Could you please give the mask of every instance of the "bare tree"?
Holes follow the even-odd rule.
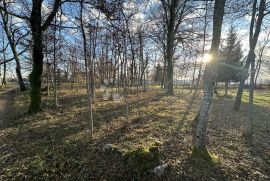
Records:
[[[19,30],[20,32],[19,28],[12,29],[12,23],[7,12],[6,13],[7,8],[6,5],[7,7],[6,1],[3,1],[3,9],[4,7],[5,11],[0,11],[0,12],[2,19],[3,24],[3,28],[5,32],[11,49],[16,63],[16,72],[20,87],[21,92],[26,90],[22,76],[21,69],[19,54],[20,53],[17,53],[17,46],[19,42],[19,40],[23,38],[29,34],[27,33],[19,38],[16,42],[15,37],[15,35]],[[20,54],[22,54],[25,50],[21,53]]]
[[[256,65],[255,72],[256,70],[255,80],[254,84],[256,85],[254,86],[257,86],[257,82],[258,76],[260,72],[262,63],[264,62],[264,58],[263,60],[264,56],[263,56],[264,54],[266,49],[269,42],[270,34],[270,30],[268,30],[266,37],[263,41],[259,46],[258,51],[258,61]]]
[[[169,1],[161,0],[162,5],[164,13],[165,13],[165,19],[167,32],[166,39],[167,37],[166,46],[166,55],[167,65],[166,84],[167,94],[172,95],[173,95],[173,57],[174,55],[175,37],[178,29],[183,20],[184,12],[185,12],[186,4],[187,0],[182,1],[178,0],[171,0]]]
[[[249,68],[251,66],[250,88],[249,101],[249,106],[251,110],[249,110],[251,118],[252,116],[253,98],[254,83],[255,71],[255,50],[260,32],[263,19],[266,14],[265,12],[266,8],[265,4],[265,0],[261,0],[260,3],[259,8],[258,8],[257,7],[257,0],[254,0],[253,3],[251,20],[249,32],[249,51],[246,62],[244,67],[244,71],[241,74],[241,79],[239,84],[237,93],[236,98],[234,104],[234,110],[237,110],[236,111],[240,109],[241,102],[244,86],[245,80],[246,80]],[[258,9],[258,16],[256,18],[257,10]]]
[[[206,66],[204,72],[204,94],[203,98],[198,117],[196,118],[198,119],[197,124],[196,131],[194,139],[194,149],[202,152],[206,151],[206,144],[207,128],[209,117],[209,113],[213,97],[214,86],[215,84],[216,70],[217,58],[220,41],[221,33],[221,29],[223,20],[224,10],[226,0],[215,0],[214,12],[213,17],[213,33],[211,46],[210,53],[213,58],[212,59]]]

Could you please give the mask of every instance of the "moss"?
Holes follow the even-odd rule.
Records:
[[[159,141],[155,141],[154,146],[158,146],[157,147],[161,146],[162,143]]]
[[[159,159],[160,155],[159,151],[158,146],[153,146],[149,148],[146,148],[142,146],[138,148],[137,149],[125,152],[125,154],[124,155],[127,160],[127,166],[131,169],[140,173],[146,172],[147,171],[155,167],[159,164]]]
[[[217,156],[214,154],[208,153],[210,152],[206,149],[201,149],[193,148],[191,155],[191,158],[198,159],[202,159],[206,161],[213,162],[215,163],[218,162],[218,156]]]
[[[114,144],[112,144],[112,149],[118,149],[118,146]]]

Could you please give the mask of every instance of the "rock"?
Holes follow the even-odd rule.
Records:
[[[106,144],[105,146],[104,144],[103,151],[106,152],[112,151],[113,147],[113,145],[111,144]]]
[[[158,176],[160,177],[163,176],[166,169],[167,167],[168,169],[168,164],[166,163],[162,165],[160,165],[158,166],[153,169],[153,173],[154,173]]]
[[[105,146],[104,144],[103,150],[104,152],[109,153],[110,152],[121,153],[121,152],[116,145],[110,144],[106,144]]]

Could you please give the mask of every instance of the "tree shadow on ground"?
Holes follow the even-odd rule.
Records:
[[[1,119],[0,128],[3,129],[13,127],[17,127],[20,123],[21,122],[17,121],[25,115],[25,110],[24,106],[16,104],[16,99],[18,96],[25,95],[25,93],[18,92],[20,91],[18,90],[12,90],[4,93],[0,94],[0,107],[1,105],[0,111],[0,115]]]
[[[105,175],[121,177],[126,174],[128,177],[128,172],[121,175],[113,169],[108,174],[106,170],[112,161],[119,162],[119,158],[103,155],[104,158],[99,158],[101,153],[99,147],[96,146],[103,144],[104,139],[97,140],[92,143],[89,142],[87,133],[84,128],[87,128],[86,121],[78,122],[75,120],[51,120],[56,113],[51,112],[49,108],[46,112],[38,114],[34,116],[28,116],[29,120],[19,124],[13,124],[12,126],[16,130],[6,130],[11,133],[4,134],[1,139],[3,142],[1,149],[1,163],[3,170],[0,174],[3,179],[24,179],[51,178],[55,179],[66,178],[77,178],[73,175],[75,170],[76,170],[81,169],[88,173],[84,173],[80,170],[77,172],[82,174],[82,178],[101,178]],[[163,95],[161,94],[156,97],[142,100],[140,100],[139,107],[143,106],[152,101],[159,101]],[[111,110],[107,107],[100,112],[113,111],[118,109],[122,109],[124,105]],[[96,119],[100,124],[105,123],[103,119]],[[119,164],[117,169],[123,168],[123,164]],[[121,112],[115,115],[116,118],[121,115]],[[77,136],[81,134],[80,138],[71,138]],[[137,105],[132,107],[131,111],[136,108]],[[96,166],[98,162],[105,165],[100,165]],[[132,102],[131,105],[137,104],[136,102]],[[87,165],[88,169],[84,168],[85,164]],[[118,135],[117,131],[113,134]],[[66,117],[65,113],[61,114]],[[114,168],[117,166],[113,163]],[[84,120],[88,119],[84,116]],[[108,118],[113,119],[114,117],[110,117]],[[80,116],[79,114],[74,117]],[[98,158],[99,160],[94,160]]]
[[[233,111],[233,106],[234,100],[230,98],[218,97],[213,104],[214,105],[211,112],[211,119],[209,127],[209,141],[211,144],[212,149],[220,155],[224,161],[229,160],[233,162],[235,170],[230,175],[237,175],[242,178],[248,180],[266,179],[270,177],[269,149],[270,141],[268,138],[270,137],[269,115],[270,111],[269,107],[256,104],[254,104],[254,125],[253,129],[254,133],[252,140],[244,135],[245,129],[245,125],[247,124],[248,116],[248,104],[246,101],[242,101],[241,107],[241,111]],[[222,143],[222,146],[219,144]]]
[[[160,140],[163,144],[160,146],[162,163],[169,163],[171,169],[160,180],[237,180],[237,178],[231,176],[232,172],[228,172],[227,166],[222,163],[203,163],[190,157],[191,140],[191,127],[183,131],[179,124],[188,125],[193,120],[185,114],[190,108],[190,101],[187,108],[183,113],[182,119],[176,120],[168,115],[161,116],[155,113],[145,114],[136,118],[132,118],[126,123],[121,124],[116,127],[110,125],[104,130],[107,134],[95,135],[93,142],[89,142],[87,131],[87,115],[84,111],[64,120],[67,109],[54,121],[50,121],[52,112],[45,113],[40,116],[34,117],[30,121],[20,125],[16,130],[1,137],[3,147],[0,148],[1,157],[0,166],[4,170],[0,171],[0,180],[103,180],[130,180],[138,178],[138,180],[158,180],[158,178],[146,174],[141,176],[125,168],[125,161],[121,154],[107,154],[102,149],[104,145],[110,143],[119,145],[125,148],[126,144],[136,147],[142,145],[147,145],[156,140]],[[245,156],[246,151],[238,148],[237,143],[241,144],[241,140],[235,139],[240,136],[231,135],[231,132],[239,132],[241,129],[242,122],[239,118],[243,117],[246,110],[246,105],[244,105],[244,110],[239,113],[231,113],[232,108],[227,105],[233,105],[230,99],[222,100],[218,99],[211,113],[212,117],[209,128],[209,142],[210,150],[220,155],[222,161],[229,161],[235,164],[240,164],[234,160]],[[112,124],[110,121],[124,115],[124,105],[116,106],[111,110],[108,104],[100,108],[102,111],[95,113],[100,115],[100,117],[96,116],[96,124],[94,129],[100,131],[102,126],[108,123]],[[255,145],[245,145],[250,152],[255,148],[257,149],[261,147],[264,152],[256,156],[267,155],[268,145],[261,145],[269,140],[264,133]],[[141,108],[153,102],[162,100],[162,95],[153,98],[141,99],[140,109]],[[166,107],[174,103],[170,100],[156,109],[157,113]],[[115,113],[119,109],[123,110],[109,116],[104,120],[102,115],[109,112]],[[130,112],[137,108],[137,101],[135,100],[132,104]],[[245,152],[241,155],[235,155],[234,159],[225,157],[241,152]],[[263,107],[260,111],[269,113],[269,109]],[[241,178],[248,180],[252,177],[242,175]],[[267,114],[260,118],[268,120],[268,119]],[[265,165],[266,171],[269,171],[269,166]],[[253,165],[253,167],[261,168],[262,166]],[[227,149],[232,151],[228,155]],[[235,143],[232,145],[228,144],[231,142]],[[84,119],[78,122],[77,119]],[[180,134],[175,134],[177,130]],[[254,149],[254,154],[258,153]],[[257,132],[261,130],[257,128]],[[255,161],[256,164],[261,163]],[[255,180],[259,177],[254,177]]]
[[[101,107],[99,107],[93,111],[94,123],[94,129],[99,127],[105,124],[107,124],[120,117],[125,117],[125,110],[126,104],[123,102],[117,105],[109,104]],[[161,94],[158,94],[153,97],[141,99],[139,101],[135,100],[131,101],[128,102],[128,109],[130,115],[131,113],[131,112],[137,109],[139,109],[151,103],[152,102],[157,102],[161,100],[164,96],[166,94],[162,93],[159,93]],[[78,113],[75,117],[80,120],[87,118],[89,114],[89,110],[87,110],[84,112]]]
[[[182,162],[178,165],[176,166],[171,169],[169,174],[175,175],[175,173],[179,173],[175,176],[177,177],[175,180],[203,180],[218,180],[220,181],[225,180],[229,180],[229,178],[225,172],[224,166],[217,160],[213,161],[214,160],[207,160],[200,158],[195,158],[189,154],[188,155],[184,160],[183,158]]]
[[[135,178],[145,177],[149,178],[149,175],[137,175],[137,173],[125,168],[125,161],[122,155],[116,154],[107,154],[102,151],[102,147],[107,143],[115,143],[126,134],[134,131],[134,129],[138,129],[145,124],[148,124],[146,120],[151,118],[149,115],[147,118],[139,119],[134,119],[123,128],[121,127],[116,130],[112,130],[111,133],[102,139],[95,140],[91,143],[88,139],[86,131],[79,139],[68,139],[72,136],[84,131],[85,126],[73,124],[45,124],[40,126],[28,127],[26,126],[19,129],[17,133],[5,136],[4,139],[3,153],[1,151],[2,165],[3,170],[1,178],[9,180],[9,179],[30,180],[36,179],[71,180],[76,178],[80,180],[91,179],[98,179],[123,180]],[[169,120],[165,117],[161,117],[157,120]],[[169,125],[170,121],[166,123]],[[143,178],[139,180],[146,180]]]

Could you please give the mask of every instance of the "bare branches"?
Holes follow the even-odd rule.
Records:
[[[54,3],[53,9],[52,10],[48,17],[45,21],[45,22],[42,26],[43,31],[44,30],[47,29],[54,18],[60,6],[61,2],[61,0],[55,0]]]
[[[3,7],[2,5],[0,5],[0,9],[1,13],[2,11],[12,16],[14,16],[21,19],[28,20],[29,22],[30,18],[29,17],[21,15],[15,13],[10,10],[7,9],[4,1],[3,3]]]

